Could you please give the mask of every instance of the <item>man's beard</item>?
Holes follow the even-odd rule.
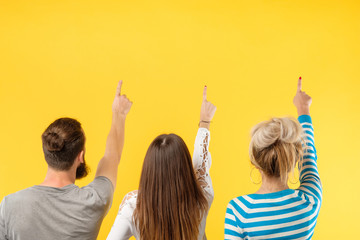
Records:
[[[86,165],[85,160],[84,158],[84,162],[79,165],[76,170],[76,179],[80,179],[86,177],[88,174],[90,170],[88,166]]]

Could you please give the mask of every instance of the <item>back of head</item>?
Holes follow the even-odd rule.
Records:
[[[137,204],[134,214],[134,219],[140,233],[141,239],[152,240],[168,239],[177,240],[187,239],[188,240],[197,239],[202,215],[208,210],[208,204],[203,191],[198,183],[193,169],[191,157],[185,142],[178,136],[173,133],[168,135],[160,135],[151,143],[144,160],[138,193]]]
[[[297,161],[302,157],[302,130],[301,126],[297,120],[293,118],[283,117],[285,118],[272,118],[271,120],[262,122],[258,124],[252,129],[251,134],[252,140],[251,138],[249,153],[251,162],[265,174],[270,177],[278,177],[285,183],[287,182],[288,174],[293,171]]]
[[[45,158],[49,166],[50,167],[56,170],[63,171],[69,170],[72,166],[77,156],[84,148],[85,140],[85,136],[80,124],[77,120],[69,118],[60,118],[55,121],[49,125],[42,135],[42,141]]]

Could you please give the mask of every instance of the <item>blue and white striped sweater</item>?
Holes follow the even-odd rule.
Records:
[[[314,141],[314,134],[312,124],[311,117],[307,115],[302,115],[298,119],[303,128],[305,136],[305,144],[303,160],[299,163],[300,171],[300,187],[294,190],[290,189],[268,194],[253,194],[237,197],[230,201],[227,208],[225,220],[225,239],[231,240],[238,239],[310,239],[313,235],[322,200],[322,188],[316,164],[317,159]]]

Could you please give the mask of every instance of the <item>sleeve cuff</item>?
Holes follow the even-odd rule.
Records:
[[[312,120],[310,116],[311,115],[302,115],[298,117],[298,121],[301,123],[303,123],[307,122],[312,124]]]
[[[201,127],[197,130],[200,132],[206,132],[210,133],[210,131],[206,128],[201,128]]]

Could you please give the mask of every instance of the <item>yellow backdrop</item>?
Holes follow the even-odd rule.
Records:
[[[358,232],[358,223],[360,195],[358,187],[360,160],[359,148],[360,34],[360,1],[231,1],[227,0],[169,1],[111,0],[93,1],[86,0],[38,1],[0,0],[0,147],[0,200],[6,195],[41,182],[44,178],[47,166],[43,158],[40,135],[54,119],[66,116],[78,119],[83,125],[87,138],[86,158],[92,169],[90,176],[78,182],[81,187],[93,179],[98,161],[104,152],[106,137],[110,126],[112,102],[118,79],[124,80],[123,90],[134,103],[127,120],[125,148],[119,169],[119,177],[112,208],[103,222],[99,239],[105,239],[115,218],[119,204],[126,193],[137,188],[144,155],[150,143],[158,134],[174,132],[183,137],[191,152],[196,133],[203,86],[208,84],[208,97],[218,108],[211,129],[212,138],[210,148],[213,158],[211,173],[215,191],[215,199],[209,214],[206,231],[210,240],[223,238],[224,215],[228,201],[237,196],[254,192],[258,187],[249,181],[250,166],[248,156],[249,132],[253,125],[272,116],[296,115],[292,102],[298,76],[303,76],[303,89],[313,97],[312,113],[316,135],[320,172],[324,189],[323,204],[313,239],[354,239]]]

